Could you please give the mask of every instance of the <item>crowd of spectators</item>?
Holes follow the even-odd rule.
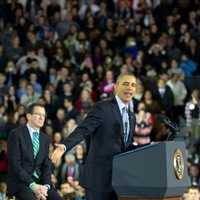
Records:
[[[138,143],[143,144],[153,141],[161,141],[166,139],[171,130],[157,119],[161,115],[165,115],[180,126],[185,126],[185,133],[188,151],[188,167],[191,178],[191,185],[196,187],[200,186],[199,156],[200,150],[200,114],[199,85],[188,87],[185,80],[200,75],[200,52],[199,48],[200,36],[200,2],[196,0],[173,1],[168,0],[43,0],[0,0],[0,138],[0,199],[5,200],[6,187],[7,159],[6,140],[10,131],[17,126],[26,123],[25,109],[27,105],[36,102],[44,104],[47,111],[47,117],[44,130],[52,139],[51,153],[55,143],[61,142],[63,138],[67,137],[83,119],[96,101],[108,98],[113,95],[115,79],[118,74],[134,73],[137,77],[137,90],[133,101],[137,121],[135,139]],[[84,200],[84,191],[79,184],[79,177],[86,154],[88,142],[83,142],[67,153],[58,165],[54,167],[54,174],[52,174],[52,182],[65,199]],[[186,194],[183,199],[190,199]]]

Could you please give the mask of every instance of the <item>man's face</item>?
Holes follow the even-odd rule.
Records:
[[[136,78],[134,76],[128,75],[123,76],[119,81],[118,80],[115,86],[115,91],[117,96],[125,103],[129,103],[132,99],[135,93],[136,89]]]
[[[30,114],[27,114],[28,122],[33,128],[40,128],[44,125],[45,117],[46,113],[44,108],[39,106],[35,106],[32,114],[28,113]]]
[[[158,82],[158,87],[160,88],[164,88],[165,87],[165,83],[164,80],[160,79]]]

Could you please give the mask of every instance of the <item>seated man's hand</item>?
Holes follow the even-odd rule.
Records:
[[[45,186],[39,184],[33,183],[30,185],[30,188],[33,192],[37,199],[38,200],[46,200],[47,196],[47,194],[48,188]]]
[[[40,193],[36,193],[38,194],[35,194],[36,199],[39,200],[46,200],[47,198],[47,197]]]
[[[48,191],[48,187],[46,186],[40,185],[39,194],[38,192],[36,198],[39,200],[46,200],[48,195],[47,193]]]
[[[47,197],[48,193],[47,195],[48,189],[48,187],[44,185],[41,185],[40,187],[40,191],[43,195]]]

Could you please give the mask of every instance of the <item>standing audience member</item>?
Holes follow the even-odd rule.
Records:
[[[184,102],[187,95],[187,90],[182,80],[181,79],[181,75],[178,73],[173,73],[171,77],[167,82],[168,87],[169,86],[173,93],[174,97],[174,109],[173,107],[174,115],[174,121],[177,123],[181,122],[180,121],[180,117],[184,117]]]
[[[186,104],[185,108],[186,126],[188,129],[190,141],[191,145],[192,144],[198,140],[200,136],[200,101],[199,90],[197,89],[193,89],[191,93],[191,95],[190,99]]]

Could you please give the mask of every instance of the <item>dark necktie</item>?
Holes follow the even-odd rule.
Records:
[[[67,173],[67,177],[73,177],[74,171],[74,167],[72,166],[68,166]]]
[[[125,107],[123,107],[122,110],[122,114],[123,128],[124,136],[123,134],[124,143],[126,143],[128,139],[130,127],[129,120],[128,109]]]

